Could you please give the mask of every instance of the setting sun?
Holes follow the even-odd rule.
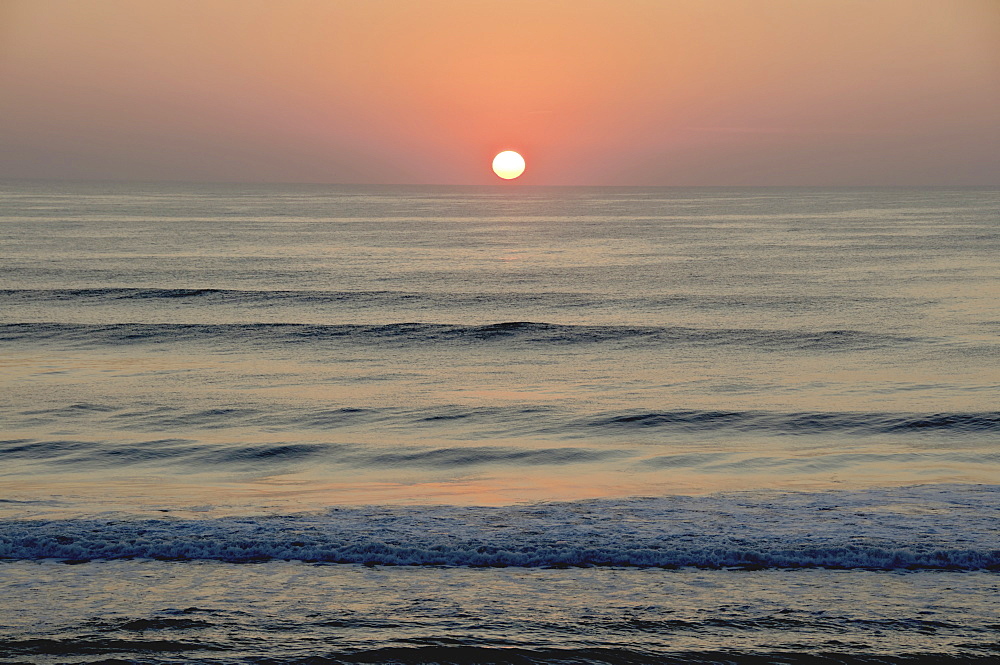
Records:
[[[521,155],[514,151],[503,151],[495,156],[492,163],[492,170],[501,178],[510,180],[518,177],[525,171],[525,161]]]
[[[1000,663],[1000,409],[996,398],[1000,267],[1000,0],[0,0],[0,607],[0,661],[176,663],[417,662],[866,663]]]

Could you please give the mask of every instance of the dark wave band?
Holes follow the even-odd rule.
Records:
[[[328,343],[418,345],[505,342],[526,345],[559,345],[625,343],[632,345],[654,345],[737,346],[776,351],[856,350],[891,346],[918,341],[913,338],[853,330],[827,330],[707,329],[683,327],[656,327],[569,325],[517,321],[480,325],[464,325],[417,323],[395,323],[380,325],[342,324],[329,325],[273,323],[227,324],[158,324],[120,323],[103,325],[58,323],[10,323],[0,325],[0,342],[23,344],[58,343],[88,346],[154,344],[175,344],[199,342],[233,345],[317,344]]]
[[[675,409],[603,412],[586,416],[544,405],[499,407],[470,407],[445,404],[419,408],[373,407],[347,407],[316,409],[306,407],[244,404],[221,408],[179,408],[163,405],[125,406],[91,403],[76,403],[58,407],[15,411],[5,408],[0,415],[10,430],[65,426],[76,421],[114,431],[159,432],[196,429],[265,428],[269,431],[327,431],[345,428],[434,428],[444,431],[456,426],[469,438],[542,435],[547,436],[595,436],[646,433],[681,434],[718,431],[765,435],[797,435],[850,434],[858,436],[933,433],[953,435],[1000,434],[1000,412],[797,412]]]
[[[649,308],[688,307],[699,309],[771,309],[799,312],[858,304],[857,297],[832,295],[812,296],[776,295],[647,294],[636,296],[581,292],[450,292],[387,290],[326,290],[193,288],[97,287],[99,288],[0,289],[0,301],[15,304],[67,303],[79,305],[182,301],[187,304],[220,305],[304,305],[411,306],[438,309],[445,307],[480,307],[484,305],[521,306],[537,305],[560,308],[573,308],[629,305]],[[877,305],[886,301],[898,303],[904,298],[865,298],[866,303]]]

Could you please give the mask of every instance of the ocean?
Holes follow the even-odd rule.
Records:
[[[0,199],[0,663],[995,663],[1000,647],[1000,189],[556,188],[3,182]]]

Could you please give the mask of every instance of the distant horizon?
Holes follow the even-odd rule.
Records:
[[[494,188],[500,190],[537,189],[718,189],[861,190],[1000,190],[1000,184],[939,184],[831,185],[756,185],[722,184],[686,185],[666,184],[532,184],[504,182],[475,184],[461,183],[401,183],[292,181],[218,180],[147,179],[35,178],[0,177],[0,183],[102,185],[100,184],[171,185],[210,186],[215,185],[244,186],[286,186],[401,188],[464,188],[473,189]]]

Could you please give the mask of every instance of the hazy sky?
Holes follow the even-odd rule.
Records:
[[[524,184],[727,185],[1000,185],[1000,0],[413,0],[197,0],[0,0],[0,177],[174,180],[480,184],[499,182],[489,169],[492,156],[503,149],[519,150],[528,161]]]

